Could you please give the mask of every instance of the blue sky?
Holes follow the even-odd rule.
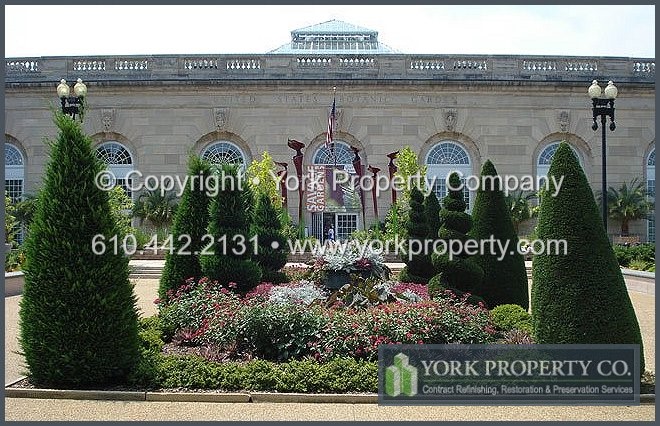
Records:
[[[194,6],[33,6],[5,5],[5,57],[100,55],[264,53],[290,41],[290,30],[333,19],[338,19],[378,31],[381,41],[403,53],[452,54],[491,54],[655,57],[655,6],[569,6],[565,5],[521,6],[381,6],[377,5],[271,6],[258,5],[240,6],[219,5]],[[67,37],[62,34],[62,17],[68,18]]]

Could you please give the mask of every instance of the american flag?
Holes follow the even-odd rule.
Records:
[[[325,145],[326,149],[331,149],[331,145],[333,141],[335,123],[336,113],[336,98],[333,98],[333,102],[330,114],[328,118],[328,122],[326,136],[326,140]]]

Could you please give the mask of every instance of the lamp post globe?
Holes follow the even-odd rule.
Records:
[[[73,88],[74,96],[70,96],[71,90],[65,79],[61,79],[57,87],[57,94],[61,101],[61,105],[62,113],[70,115],[74,120],[77,114],[82,122],[85,103],[84,99],[87,93],[87,88],[80,77],[78,78],[76,83]]]
[[[614,131],[616,127],[614,114],[615,110],[614,106],[614,102],[618,94],[618,90],[611,79],[603,91],[597,80],[593,80],[588,89],[588,94],[592,101],[593,109],[593,121],[592,130],[598,131],[598,117],[601,121],[602,173],[602,188],[601,192],[602,206],[602,213],[604,228],[607,235],[607,221],[608,217],[607,200],[607,187],[606,164],[607,160],[606,137],[606,127],[607,117],[610,116],[610,121],[609,130]]]

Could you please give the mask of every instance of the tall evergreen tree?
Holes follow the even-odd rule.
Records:
[[[468,239],[467,234],[472,227],[472,218],[465,210],[467,206],[463,198],[463,191],[450,189],[447,196],[442,199],[443,208],[440,212],[441,227],[438,233],[439,240],[444,241],[444,246],[438,246],[439,249],[446,248],[443,252],[434,252],[431,256],[432,263],[437,273],[429,282],[429,292],[433,295],[437,294],[444,289],[450,289],[462,293],[467,292],[475,294],[475,289],[479,289],[484,273],[480,266],[474,262],[462,244]],[[458,174],[452,173],[449,178],[450,187],[457,188],[461,183]]]
[[[413,248],[418,244],[423,247],[428,236],[427,220],[424,205],[424,197],[421,191],[415,186],[410,190],[409,203],[409,213],[408,220],[406,224],[406,232],[408,243],[408,247]],[[409,255],[408,253],[403,253],[402,260],[407,264],[399,274],[399,280],[403,282],[410,282],[426,284],[433,274],[434,270],[430,260],[430,253],[423,253]]]
[[[495,247],[507,247],[505,253],[498,253],[489,249],[475,256],[474,261],[484,270],[484,277],[480,286],[474,288],[474,293],[483,298],[490,308],[503,304],[517,304],[527,309],[529,305],[528,287],[527,276],[523,257],[518,251],[519,242],[511,218],[504,194],[501,189],[501,179],[491,161],[487,160],[483,165],[481,173],[483,185],[478,189],[474,206],[472,211],[473,225],[469,235],[478,241],[488,240],[492,237],[496,242]]]
[[[282,232],[282,225],[280,221],[279,215],[268,194],[261,193],[258,197],[255,209],[251,235],[256,236],[258,240],[257,252],[254,254],[253,259],[261,268],[263,281],[275,283],[282,283],[287,281],[287,275],[278,271],[285,266],[287,260],[286,241]]]
[[[119,230],[110,213],[108,193],[101,190],[95,183],[95,177],[105,167],[95,156],[90,138],[83,134],[80,124],[67,116],[57,113],[54,120],[59,130],[58,138],[50,143],[50,156],[35,215],[26,242],[25,286],[20,306],[20,340],[31,380],[36,384],[54,387],[86,387],[121,382],[131,373],[138,358],[137,310],[133,287],[129,281],[128,259],[122,250],[123,239],[119,237],[116,245],[111,239],[119,234]]]
[[[543,241],[558,240],[566,241],[567,253],[558,255],[545,253],[536,255],[533,261],[532,314],[536,342],[544,344],[640,344],[641,372],[644,372],[644,365],[642,341],[639,325],[617,260],[605,231],[593,193],[578,161],[567,143],[562,142],[554,155],[548,175],[549,193],[558,192],[556,196],[542,196],[537,229],[538,238]],[[553,182],[564,178],[558,189]]]
[[[425,196],[424,203],[424,211],[425,217],[427,224],[427,236],[430,240],[434,240],[438,238],[438,233],[441,225],[440,218],[440,213],[441,207],[436,195],[432,190],[426,198]]]
[[[237,290],[243,293],[247,292],[258,284],[262,274],[260,268],[251,258],[254,251],[254,241],[250,233],[253,195],[246,185],[244,177],[239,173],[237,165],[223,165],[220,169],[220,180],[222,187],[217,191],[217,195],[211,200],[208,232],[213,238],[213,245],[210,250],[210,255],[201,254],[201,262],[202,272],[212,280],[217,280],[221,285],[236,284]]]
[[[203,238],[207,231],[209,216],[209,194],[212,189],[206,187],[212,172],[210,164],[196,155],[191,155],[188,161],[188,174],[190,181],[194,183],[186,185],[174,218],[172,230],[172,250],[166,252],[165,264],[159,286],[159,297],[166,301],[168,290],[175,290],[179,287],[189,278],[200,278],[202,274],[199,258],[199,254],[209,242]]]

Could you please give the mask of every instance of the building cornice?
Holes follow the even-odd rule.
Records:
[[[85,81],[111,84],[142,83],[156,84],[161,83],[243,82],[339,82],[386,83],[393,84],[423,82],[515,83],[583,83],[592,79],[629,83],[655,84],[655,58],[535,56],[486,55],[304,55],[262,54],[257,55],[163,55],[6,58],[5,80],[6,86],[51,84],[63,78],[70,80],[81,78]]]

